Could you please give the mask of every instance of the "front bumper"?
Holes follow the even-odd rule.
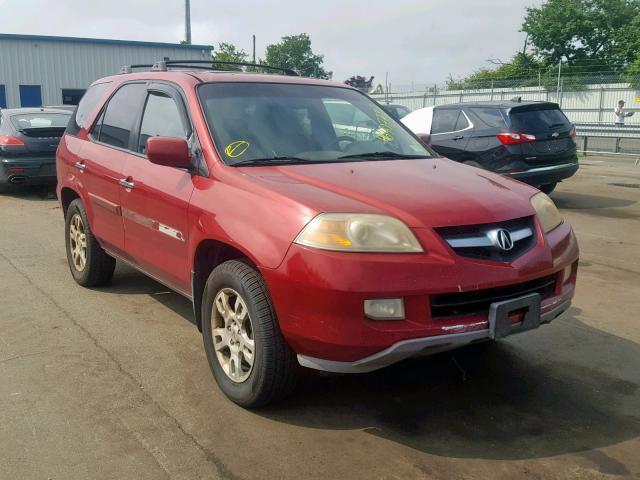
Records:
[[[426,254],[356,254],[315,250],[293,244],[278,269],[261,269],[269,289],[283,336],[304,365],[312,366],[328,360],[328,365],[351,364],[365,362],[367,369],[372,356],[383,355],[388,349],[404,352],[406,345],[419,345],[418,351],[430,346],[441,348],[451,343],[450,338],[472,341],[486,339],[488,312],[457,314],[443,318],[436,311],[435,297],[453,294],[465,294],[529,283],[548,278],[555,279],[551,290],[542,297],[540,309],[543,319],[553,317],[558,306],[569,302],[574,295],[578,253],[578,246],[570,226],[566,222],[545,236],[538,232],[537,242],[532,248],[510,263],[501,263],[458,256],[433,229],[413,229]],[[364,300],[378,298],[403,298],[406,319],[393,321],[376,321],[365,318],[363,306]],[[570,280],[563,282],[563,270],[572,264],[573,268]],[[396,357],[394,352],[385,362]]]
[[[469,344],[490,340],[490,332],[487,328],[482,330],[459,333],[447,334],[429,337],[411,339],[398,342],[382,351],[359,360],[351,362],[344,362],[327,360],[301,355],[296,356],[300,365],[313,369],[336,373],[365,373],[380,369],[411,357],[433,354],[461,347]],[[540,324],[549,323],[566,311],[571,305],[571,300],[565,300],[541,315]]]

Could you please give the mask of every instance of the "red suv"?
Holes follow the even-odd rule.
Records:
[[[365,94],[341,84],[295,76],[197,70],[179,62],[160,62],[150,71],[121,74],[95,81],[84,96],[57,151],[58,191],[65,217],[66,248],[71,273],[80,286],[104,285],[112,279],[116,259],[127,263],[190,299],[213,375],[226,396],[246,407],[257,407],[284,395],[293,385],[299,365],[331,372],[368,372],[405,359],[526,331],[553,320],[569,307],[576,281],[578,246],[571,228],[546,195],[523,183],[437,156]]]

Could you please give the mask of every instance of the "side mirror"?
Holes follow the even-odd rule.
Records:
[[[191,165],[188,144],[186,140],[172,137],[151,137],[147,140],[146,147],[146,153],[148,158],[151,163],[168,167],[189,169]]]
[[[424,133],[420,133],[416,135],[422,142],[424,145],[429,146],[430,146],[430,134]]]

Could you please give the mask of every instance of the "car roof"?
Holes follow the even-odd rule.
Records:
[[[551,105],[558,107],[558,104],[552,102],[527,100],[520,101],[512,100],[504,100],[500,101],[485,101],[465,102],[434,106],[436,109],[457,108],[472,108],[476,107],[481,108],[504,108],[509,109],[517,107],[533,105]]]
[[[11,116],[19,114],[24,114],[47,113],[57,113],[69,115],[72,113],[68,110],[40,107],[42,108],[21,108],[1,109],[2,113],[6,115]]]
[[[166,71],[147,71],[119,74],[103,78],[93,83],[102,83],[106,81],[113,81],[122,82],[128,80],[154,80],[176,81],[176,82],[185,81],[192,82],[196,80],[200,83],[273,83],[330,86],[357,90],[352,87],[345,84],[333,81],[314,78],[283,75],[254,73],[250,72],[216,71],[209,71],[182,69],[174,69]]]

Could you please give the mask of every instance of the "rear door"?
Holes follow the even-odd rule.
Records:
[[[554,164],[566,160],[571,160],[576,154],[576,145],[572,135],[573,126],[555,103],[544,103],[511,108],[509,112],[510,127],[512,131],[534,135],[536,140],[531,143],[522,144],[522,153],[526,162],[532,166]]]
[[[431,146],[440,154],[451,159],[461,161],[467,160],[468,156],[465,149],[471,133],[473,126],[466,114],[459,108],[435,108],[431,128]]]
[[[193,132],[182,96],[175,87],[165,84],[150,84],[147,89],[142,116],[135,133],[135,153],[126,164],[121,177],[131,186],[122,190],[122,200],[126,251],[139,267],[168,286],[186,294],[191,294],[191,273],[188,258],[187,242],[189,233],[187,215],[190,198],[194,188],[191,171],[152,164],[146,157],[146,142],[148,138],[156,136],[181,138],[193,142]]]
[[[125,257],[124,248],[124,234],[121,199],[123,187],[119,183],[122,177],[122,173],[131,154],[129,149],[132,142],[132,133],[135,123],[135,116],[142,104],[146,90],[146,83],[128,83],[119,88],[107,103],[90,132],[89,141],[85,142],[78,156],[78,160],[74,166],[77,170],[90,204],[90,218],[92,231],[107,249]]]

